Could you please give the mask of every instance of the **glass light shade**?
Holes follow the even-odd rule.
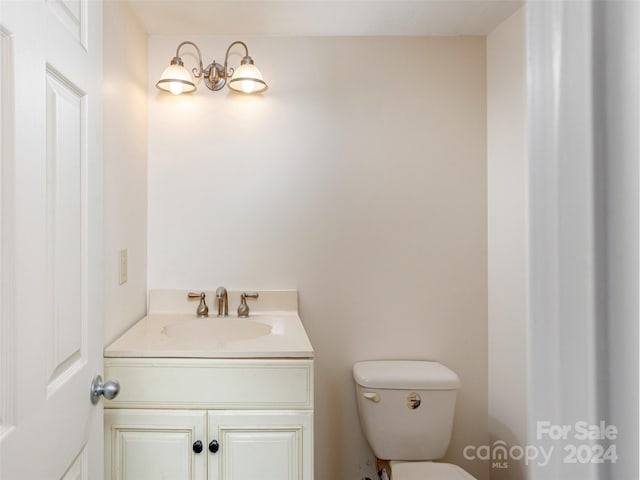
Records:
[[[161,90],[169,92],[176,95],[183,93],[187,93],[195,91],[196,87],[190,74],[182,65],[176,64],[170,64],[164,71],[161,76],[160,80],[156,83],[156,87]]]
[[[265,91],[268,88],[260,72],[254,64],[250,63],[246,63],[241,65],[235,70],[231,79],[228,83],[229,88],[235,91],[246,93],[257,93]]]

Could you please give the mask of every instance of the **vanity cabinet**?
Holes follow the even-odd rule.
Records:
[[[121,390],[119,396],[105,404],[105,480],[313,480],[313,359],[105,358],[105,377],[120,380]],[[217,441],[218,451],[210,451],[209,444]]]

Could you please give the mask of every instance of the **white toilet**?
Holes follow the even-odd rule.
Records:
[[[444,457],[450,441],[457,390],[460,386],[460,380],[454,372],[437,362],[392,360],[388,361],[365,361],[356,363],[353,368],[353,374],[356,385],[358,411],[363,432],[377,458],[389,461],[391,480],[476,480],[473,476],[456,465],[430,461]]]

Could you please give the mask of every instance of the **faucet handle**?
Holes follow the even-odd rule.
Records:
[[[205,300],[206,295],[205,292],[196,293],[192,292],[188,292],[188,298],[199,298],[200,302],[196,312],[197,316],[201,318],[208,317],[208,307]]]
[[[249,317],[249,307],[246,302],[246,298],[258,298],[259,296],[258,292],[241,292],[241,302],[239,306],[237,311],[238,313],[238,317]]]

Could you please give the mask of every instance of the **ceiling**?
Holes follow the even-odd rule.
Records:
[[[334,0],[287,0],[283,1],[263,0],[248,1],[240,0],[223,1],[209,0],[128,0],[134,11],[149,34],[235,35],[310,36],[419,36],[442,35],[486,35],[497,25],[523,5],[523,0],[446,0],[396,1],[362,0],[358,1]]]

